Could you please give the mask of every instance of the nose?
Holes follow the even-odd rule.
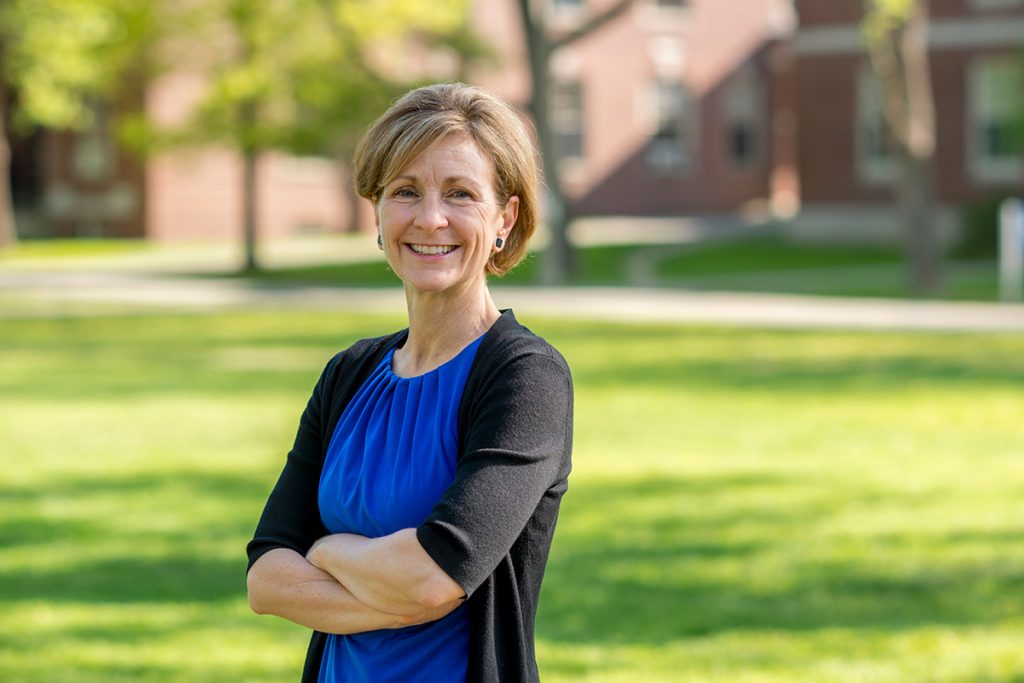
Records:
[[[442,228],[447,226],[448,222],[446,214],[444,210],[444,205],[441,197],[434,193],[427,193],[421,200],[416,217],[416,225],[421,228],[430,230]]]

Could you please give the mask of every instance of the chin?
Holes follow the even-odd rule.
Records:
[[[478,288],[482,289],[486,287],[486,276],[472,282],[462,278],[436,276],[434,277],[420,277],[402,278],[403,284],[407,287],[423,293],[464,292]]]

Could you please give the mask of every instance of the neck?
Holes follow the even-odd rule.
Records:
[[[500,315],[485,284],[459,296],[426,292],[418,292],[407,287],[406,293],[409,323],[409,333],[405,345],[395,353],[394,370],[399,375],[412,376],[428,372],[451,359],[468,344],[486,332]]]

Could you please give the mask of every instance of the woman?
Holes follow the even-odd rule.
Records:
[[[482,90],[456,83],[419,88],[400,99],[371,126],[354,155],[357,191],[373,203],[380,247],[405,288],[409,326],[403,332],[355,343],[329,361],[303,413],[293,447],[249,545],[248,597],[255,612],[274,614],[314,629],[302,681],[444,681],[538,681],[532,634],[541,581],[570,465],[573,384],[559,352],[496,307],[487,289],[487,272],[502,276],[522,258],[537,221],[537,169],[532,145],[514,109]]]

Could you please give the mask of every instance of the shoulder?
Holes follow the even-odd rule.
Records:
[[[518,322],[511,310],[505,310],[482,341],[478,356],[484,365],[499,366],[513,361],[524,362],[544,362],[544,358],[568,372],[568,365],[562,354],[546,340]]]
[[[568,364],[562,354],[546,340],[518,322],[511,310],[506,310],[483,339],[471,372],[469,385],[478,388],[493,387],[516,377],[532,377],[534,382],[545,384],[553,383],[562,386],[571,392],[572,380]]]

